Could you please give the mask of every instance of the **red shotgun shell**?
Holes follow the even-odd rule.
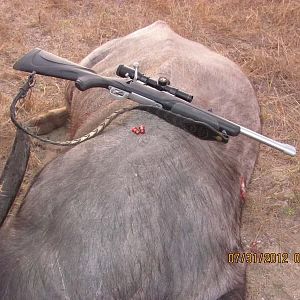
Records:
[[[139,126],[140,132],[142,134],[146,133],[145,132],[145,127],[142,125]]]

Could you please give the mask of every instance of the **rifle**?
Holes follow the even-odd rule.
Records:
[[[165,78],[160,78],[156,81],[140,73],[137,64],[132,68],[123,65],[119,65],[116,74],[123,79],[117,79],[101,76],[91,69],[79,65],[38,48],[35,48],[28,53],[16,62],[13,67],[17,70],[29,72],[36,72],[37,74],[75,81],[75,85],[79,90],[84,91],[90,88],[98,87],[108,89],[113,97],[118,98],[129,99],[141,104],[156,108],[184,119],[188,125],[195,124],[201,126],[201,129],[205,129],[207,133],[203,135],[205,139],[214,140],[226,143],[229,136],[236,136],[241,134],[279,150],[291,156],[296,156],[296,147],[279,142],[234,123],[213,113],[192,105],[191,103],[193,96],[168,85],[171,83]]]

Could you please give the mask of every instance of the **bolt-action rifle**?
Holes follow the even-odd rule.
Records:
[[[40,49],[35,48],[19,60],[14,65],[14,69],[29,72],[36,72],[37,74],[75,81],[75,85],[79,90],[84,91],[90,88],[104,88],[109,90],[112,96],[118,99],[129,99],[146,106],[150,106],[174,115],[183,118],[187,124],[191,125],[193,122],[201,127],[201,130],[205,129],[206,135],[201,135],[206,139],[214,140],[226,143],[229,136],[235,136],[242,134],[292,156],[296,156],[296,148],[290,145],[279,142],[216,115],[209,111],[204,110],[191,104],[193,96],[170,86],[169,80],[165,78],[159,78],[157,81],[146,76],[138,71],[138,64],[134,64],[134,69],[120,64],[115,74],[123,78],[118,79],[101,76],[91,69],[82,66]]]

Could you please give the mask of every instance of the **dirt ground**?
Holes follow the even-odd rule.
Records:
[[[0,170],[2,170],[12,144],[15,130],[9,118],[9,106],[12,98],[17,92],[26,75],[12,69],[13,63],[24,54],[36,46],[73,61],[78,62],[93,49],[115,37],[119,37],[145,26],[159,19],[167,21],[175,31],[185,37],[201,43],[236,62],[248,76],[255,90],[260,105],[263,134],[280,141],[291,144],[299,148],[300,102],[300,1],[253,0],[175,1],[176,0],[125,1],[45,0],[39,1],[1,0],[0,8]],[[300,261],[294,263],[294,253],[300,253],[300,164],[299,155],[293,158],[261,145],[257,165],[247,192],[242,224],[242,239],[246,251],[256,253],[279,253],[287,253],[289,263],[249,263],[247,275],[247,299],[281,300],[300,299]],[[64,85],[61,81],[40,76],[33,94],[30,99],[20,110],[22,117],[26,118],[63,105],[63,91]],[[41,144],[34,141],[32,154],[21,193],[25,191],[28,184],[38,170],[60,149]],[[64,138],[64,132],[59,131],[53,138]]]

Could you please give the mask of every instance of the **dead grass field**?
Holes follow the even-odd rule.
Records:
[[[300,85],[300,2],[291,0],[245,0],[179,1],[171,0],[125,1],[45,0],[39,1],[1,0],[0,5],[1,16],[0,26],[0,170],[2,170],[13,140],[15,130],[9,118],[9,106],[12,98],[17,92],[26,75],[12,69],[13,63],[21,56],[34,47],[39,47],[71,60],[78,62],[93,49],[115,37],[122,36],[147,25],[159,19],[167,21],[174,30],[185,37],[201,43],[236,62],[248,76],[256,92],[260,107],[264,134],[274,139],[300,147]],[[300,165],[299,154],[294,159],[262,145],[254,176],[250,184],[243,217],[243,241],[246,251],[276,252],[287,252],[289,256],[289,264],[249,264],[248,269],[248,299],[276,299],[281,300],[300,299],[300,265],[292,262],[294,252],[300,253]],[[63,85],[60,81],[48,78],[39,77],[34,93],[22,111],[23,116],[28,117],[61,106],[63,102]],[[27,183],[43,164],[43,146],[34,142],[33,152],[26,177]]]

